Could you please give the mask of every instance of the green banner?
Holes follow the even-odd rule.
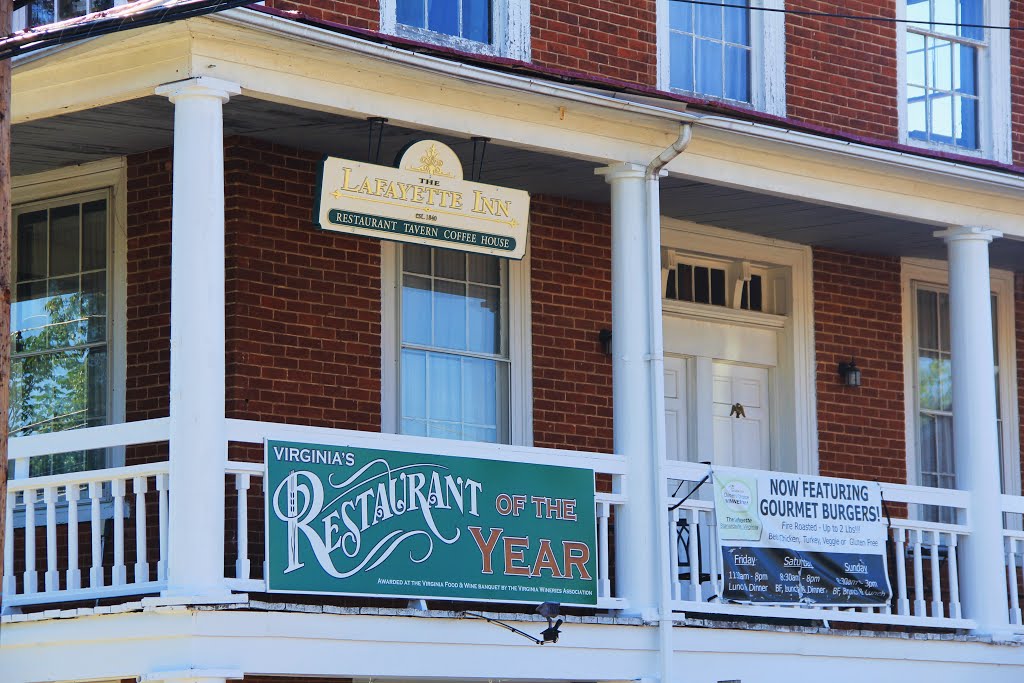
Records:
[[[267,583],[269,592],[361,595],[536,603],[550,601],[574,605],[597,604],[594,475],[589,469],[268,440],[265,451],[267,471]]]
[[[413,222],[401,219],[383,217],[335,209],[328,211],[328,219],[331,224],[380,232],[382,238],[388,234],[414,237],[436,242],[441,246],[454,244],[481,247],[501,251],[515,251],[517,243],[513,237],[481,232]]]

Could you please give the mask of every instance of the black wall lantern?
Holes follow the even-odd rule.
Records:
[[[840,362],[838,366],[838,373],[844,385],[850,387],[860,387],[862,382],[861,370],[856,365],[855,361],[852,357],[849,362]]]
[[[609,329],[600,329],[598,337],[600,343],[602,352],[606,355],[612,355],[612,331]]]

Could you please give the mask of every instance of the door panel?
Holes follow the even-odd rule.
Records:
[[[770,422],[768,392],[768,370],[762,367],[720,362],[713,362],[714,464],[760,469],[770,469]]]
[[[666,357],[664,367],[666,446],[666,457],[671,460],[687,460],[688,444],[688,434],[687,430],[688,414],[686,398],[687,388],[687,368],[685,359]]]

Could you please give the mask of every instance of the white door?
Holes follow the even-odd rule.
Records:
[[[712,384],[713,442],[714,464],[764,470],[770,469],[770,427],[768,377],[768,369],[761,367],[714,361],[712,365]]]

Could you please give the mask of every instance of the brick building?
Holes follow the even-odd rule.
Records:
[[[1024,419],[1024,7],[1008,0],[961,0],[688,2],[684,0],[269,0],[265,3],[26,53],[14,60],[12,432],[0,639],[0,679],[14,683],[104,681],[291,683],[388,680],[628,681],[934,680],[1019,681],[1024,674],[1022,449]],[[263,450],[267,441],[572,468],[594,476],[593,602],[564,600],[560,640],[542,648],[467,611],[537,635],[548,623],[529,602],[413,591],[286,595],[268,589],[274,498]],[[893,595],[881,605],[772,604],[726,599],[708,466],[870,483],[886,500],[885,559]],[[322,157],[410,173],[398,160],[411,144],[426,140],[458,157],[465,180],[433,168],[420,178],[529,193],[525,254],[513,259],[422,239],[382,239],[318,226]],[[30,28],[103,7],[32,0],[14,19]],[[505,568],[518,561],[506,541]]]

